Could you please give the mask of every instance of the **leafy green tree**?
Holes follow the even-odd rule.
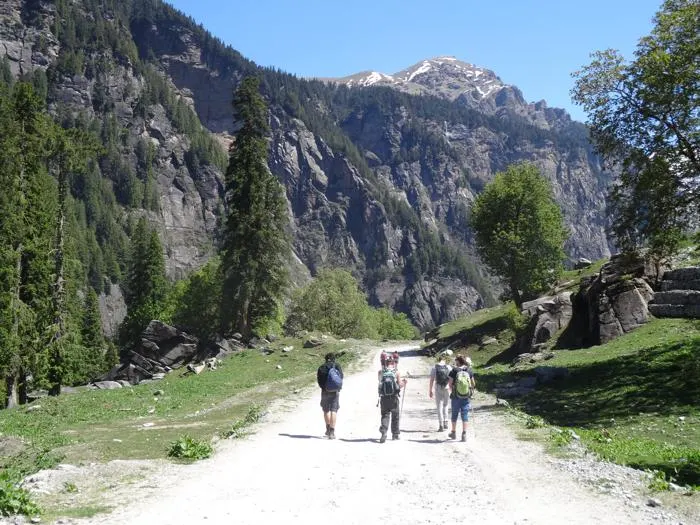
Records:
[[[220,322],[221,286],[219,268],[220,263],[218,259],[212,259],[204,267],[190,275],[187,279],[177,283],[169,295],[167,302],[167,309],[163,318],[197,337],[202,341],[212,341],[217,334]]]
[[[484,262],[503,280],[509,295],[518,305],[544,291],[561,274],[564,255],[562,246],[567,236],[563,224],[561,211],[553,198],[550,185],[534,165],[525,163],[511,166],[504,173],[498,173],[494,179],[476,199],[472,210],[471,221],[478,250]]]
[[[632,252],[644,246],[661,258],[677,249],[681,235],[700,209],[700,185],[697,175],[700,171],[700,42],[700,4],[695,0],[666,0],[656,15],[652,33],[639,41],[633,61],[627,63],[616,50],[608,50],[594,53],[592,62],[574,74],[577,83],[572,91],[573,98],[588,113],[592,139],[598,151],[609,165],[619,169],[619,179],[611,191],[613,231],[623,251]]]
[[[359,288],[357,282],[349,271],[341,269],[323,269],[310,284],[294,292],[287,321],[288,331],[310,330],[330,333],[339,337],[376,337],[376,327],[365,295]]]
[[[287,287],[288,277],[285,263],[290,253],[287,231],[288,222],[287,209],[280,183],[267,169],[267,107],[259,91],[259,82],[254,76],[243,80],[234,95],[234,113],[241,126],[231,147],[229,165],[226,174],[226,199],[227,213],[223,238],[221,264],[223,283],[221,310],[221,332],[236,330],[248,338],[257,320],[267,317],[275,311]]]

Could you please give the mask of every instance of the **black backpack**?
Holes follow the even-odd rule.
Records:
[[[438,385],[442,387],[447,386],[449,377],[448,369],[447,365],[436,364],[435,367],[435,379]]]

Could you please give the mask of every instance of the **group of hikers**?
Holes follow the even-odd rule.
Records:
[[[461,441],[466,441],[466,433],[469,417],[470,403],[475,387],[475,383],[471,360],[467,357],[459,355],[454,358],[454,365],[447,364],[447,359],[453,355],[449,350],[438,355],[438,362],[431,367],[429,385],[429,397],[435,400],[438,418],[438,433],[448,430],[448,406],[450,410],[451,429],[448,435],[449,439],[456,439],[457,422],[461,417],[462,423]],[[380,356],[381,367],[378,373],[378,401],[381,417],[379,430],[380,434],[379,443],[385,443],[389,429],[393,440],[400,440],[400,417],[407,379],[402,377],[398,369],[399,355],[396,351],[392,353],[382,352]],[[328,439],[335,439],[335,432],[337,413],[339,409],[339,398],[343,382],[343,371],[333,352],[325,355],[325,362],[317,369],[317,381],[321,391],[321,407],[323,411],[326,428],[325,435]]]

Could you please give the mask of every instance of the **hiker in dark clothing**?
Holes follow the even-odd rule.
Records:
[[[326,428],[325,436],[331,439],[335,439],[335,431],[337,412],[339,408],[339,393],[342,388],[343,372],[341,366],[336,361],[336,356],[332,352],[325,355],[325,362],[317,369],[317,380],[318,384],[321,389],[321,400],[320,404],[323,411]]]
[[[390,355],[382,365],[382,369],[378,373],[381,417],[380,431],[381,435],[380,440],[380,444],[385,442],[388,429],[391,421],[392,440],[396,440],[400,439],[400,429],[399,425],[400,409],[399,399],[401,388],[406,385],[407,380],[401,378],[400,374],[396,368],[396,360]]]

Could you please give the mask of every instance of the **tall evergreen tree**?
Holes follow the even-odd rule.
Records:
[[[145,218],[141,218],[136,226],[132,237],[130,254],[125,285],[125,299],[128,309],[128,313],[120,328],[119,338],[124,350],[128,350],[134,347],[140,340],[140,334],[150,321],[160,316],[167,293],[167,283],[163,248],[156,231],[150,231]]]
[[[85,297],[81,330],[81,342],[84,349],[85,369],[87,379],[92,379],[105,369],[105,342],[103,334],[97,294],[92,288],[88,288]]]
[[[234,113],[241,126],[231,147],[228,168],[226,172],[226,196],[227,214],[224,232],[221,269],[223,278],[221,317],[221,328],[224,333],[236,330],[246,337],[250,336],[256,321],[273,314],[287,287],[288,278],[285,264],[290,252],[287,234],[288,216],[280,182],[269,172],[266,134],[268,129],[266,104],[259,92],[259,80],[254,77],[246,77],[233,96]]]
[[[0,368],[6,383],[6,406],[13,406],[26,400],[27,378],[30,373],[37,377],[48,328],[51,322],[51,252],[56,193],[55,183],[46,171],[45,137],[51,124],[47,116],[42,113],[42,103],[28,83],[18,83],[10,90],[0,87],[0,119],[3,131],[0,135],[0,186],[3,190],[0,199],[0,272],[4,278],[0,282]]]

